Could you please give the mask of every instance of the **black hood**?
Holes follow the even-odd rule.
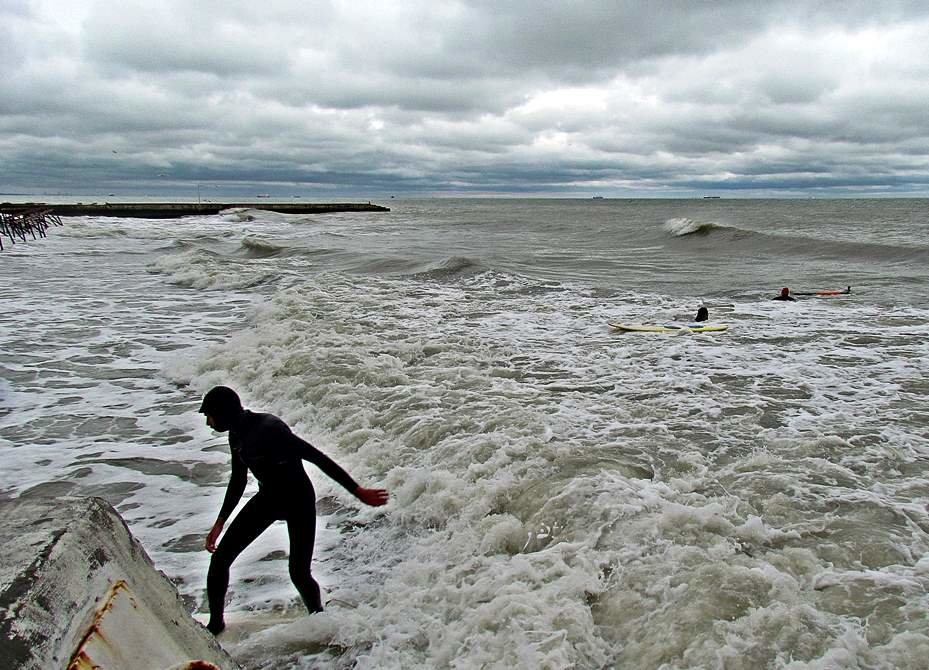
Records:
[[[244,411],[238,394],[231,388],[224,386],[216,386],[206,393],[198,412],[208,415],[213,418],[216,430],[224,432],[230,429],[236,420]]]

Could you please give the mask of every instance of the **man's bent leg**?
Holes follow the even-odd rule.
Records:
[[[321,594],[319,586],[311,574],[311,565],[315,539],[315,510],[312,506],[309,510],[303,510],[287,519],[288,533],[290,541],[289,572],[292,580],[310,613],[322,612]]]
[[[223,536],[216,550],[212,555],[207,577],[207,597],[211,616],[207,628],[215,635],[222,631],[225,626],[223,617],[225,596],[228,588],[230,566],[242,551],[264,531],[268,528],[275,518],[270,505],[266,503],[260,492],[249,500],[232,522]]]

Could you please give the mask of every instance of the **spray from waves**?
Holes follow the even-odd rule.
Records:
[[[668,219],[663,226],[664,230],[676,237],[680,237],[693,234],[700,234],[705,235],[716,229],[723,227],[716,223],[695,221],[691,219],[683,217]]]
[[[259,209],[244,207],[221,210],[220,215],[223,220],[231,222],[250,222],[254,221],[269,222],[282,222],[291,223],[305,221],[309,222],[314,220],[304,215],[292,214],[265,209]]]
[[[254,221],[256,217],[252,210],[244,208],[233,208],[231,209],[223,210],[220,214],[224,220],[232,222],[247,222]]]

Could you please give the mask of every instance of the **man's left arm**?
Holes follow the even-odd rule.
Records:
[[[388,499],[388,492],[383,489],[368,489],[357,484],[354,480],[344,469],[328,456],[306,441],[291,432],[287,439],[290,445],[302,459],[313,463],[327,475],[364,503],[371,506],[379,506],[385,504]]]

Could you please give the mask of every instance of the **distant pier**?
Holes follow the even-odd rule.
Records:
[[[292,214],[310,214],[344,212],[377,212],[390,211],[389,208],[369,203],[285,203],[264,202],[260,203],[90,203],[58,204],[30,203],[23,205],[0,204],[0,212],[8,212],[32,208],[42,209],[51,215],[59,217],[84,216],[100,216],[134,218],[150,218],[155,219],[213,215],[228,209],[253,209]]]

